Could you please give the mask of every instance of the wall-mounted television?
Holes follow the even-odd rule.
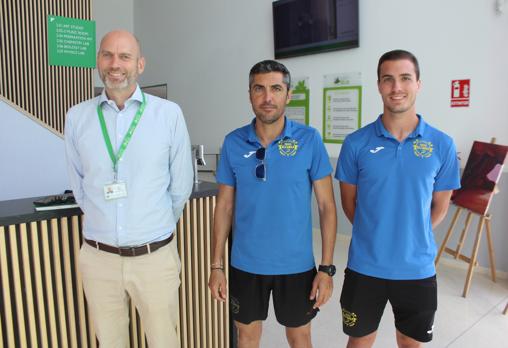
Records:
[[[359,0],[279,0],[272,3],[273,14],[275,59],[284,58],[336,50],[359,47]]]

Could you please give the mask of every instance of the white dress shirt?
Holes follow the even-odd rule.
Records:
[[[113,163],[109,156],[102,133],[96,107],[101,105],[112,146],[116,154],[142,101],[142,95],[139,85],[132,96],[126,101],[123,109],[119,110],[114,101],[108,99],[104,90],[101,95],[72,107],[67,114],[65,129],[65,139],[68,170],[71,186],[77,201],[84,213],[84,234],[85,238],[115,246],[134,246],[165,239],[172,233],[192,190],[193,184],[193,175],[190,140],[182,112],[177,104],[145,93],[146,107],[127,147],[123,155],[118,162],[118,181],[126,183],[127,197],[106,201],[104,194],[104,186],[113,182],[114,178]]]

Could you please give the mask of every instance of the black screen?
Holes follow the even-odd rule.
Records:
[[[273,2],[274,39],[275,57],[280,58],[333,50],[358,47],[359,38],[358,21],[358,0],[280,0]]]

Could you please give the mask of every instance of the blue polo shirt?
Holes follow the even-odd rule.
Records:
[[[257,178],[255,174],[255,166],[260,163],[255,154],[256,150],[262,146],[255,132],[255,118],[252,123],[236,130],[227,135],[224,141],[217,173],[217,183],[235,187],[235,204],[231,263],[234,267],[249,273],[268,275],[301,273],[315,267],[312,244],[311,201],[312,182],[331,174],[332,170],[326,150],[319,134],[315,129],[286,119],[283,133],[267,147],[265,155],[266,181]]]
[[[357,186],[357,201],[353,226],[352,238],[349,250],[348,267],[359,273],[385,279],[422,279],[435,275],[434,259],[436,255],[436,248],[431,223],[431,204],[433,191],[455,190],[460,187],[459,169],[455,145],[449,136],[425,123],[422,117],[418,115],[419,123],[415,130],[403,141],[399,142],[385,129],[380,116],[376,121],[347,136],[341,149],[335,176],[340,181]]]

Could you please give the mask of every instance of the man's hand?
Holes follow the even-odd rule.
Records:
[[[212,294],[212,297],[218,301],[225,302],[227,297],[227,283],[225,275],[223,270],[219,269],[210,270],[211,272],[209,279],[208,286]]]
[[[333,281],[332,277],[323,272],[318,272],[314,279],[310,297],[311,300],[317,299],[313,307],[314,308],[319,308],[327,302],[331,296],[333,291]]]

